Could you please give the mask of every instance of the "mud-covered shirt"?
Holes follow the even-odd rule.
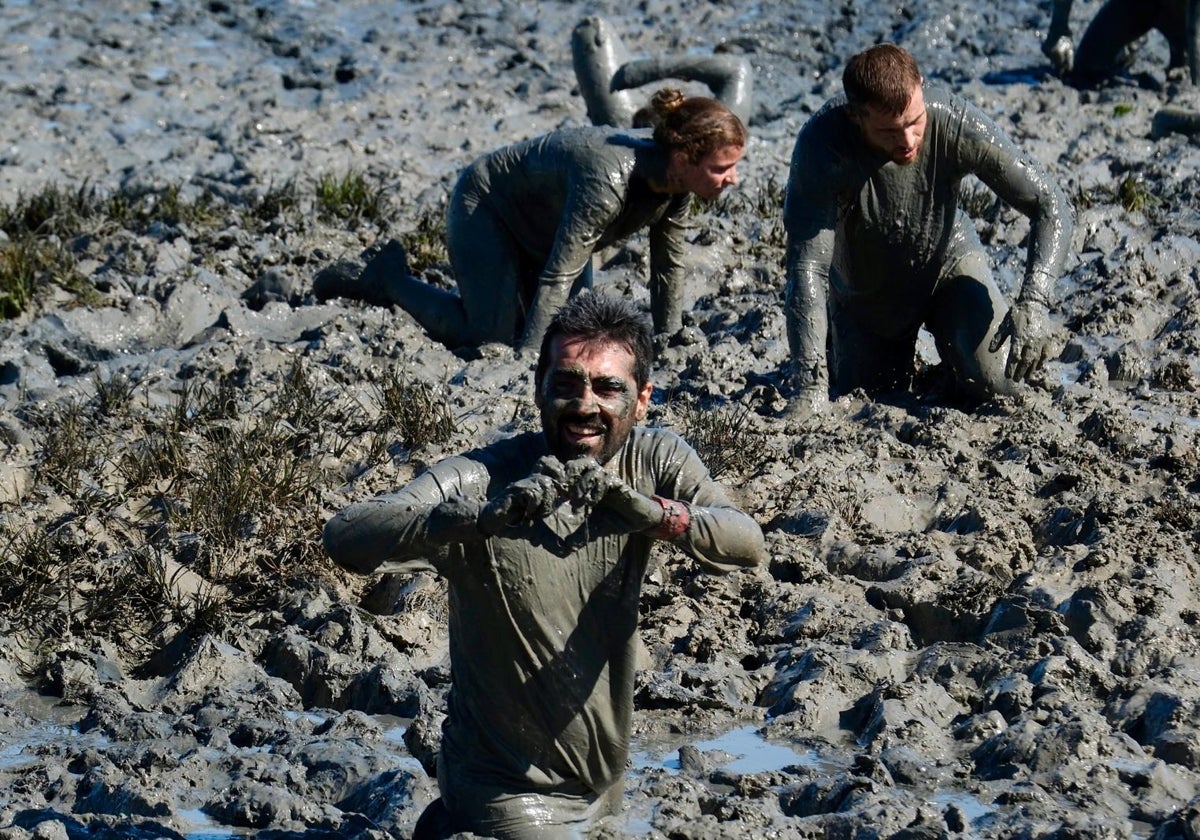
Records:
[[[886,334],[895,322],[911,322],[927,304],[939,280],[967,247],[978,247],[959,208],[959,193],[965,176],[974,175],[1002,199],[1031,219],[1025,282],[1050,284],[1059,278],[1070,246],[1071,214],[1064,195],[1035,160],[1021,151],[992,120],[964,99],[929,84],[924,91],[927,119],[922,148],[915,162],[902,166],[868,145],[849,114],[845,96],[833,97],[801,128],[794,148],[785,203],[785,224],[788,234],[787,281],[800,289],[828,288],[840,305],[864,323]]]
[[[638,600],[653,541],[644,533],[627,533],[605,508],[575,510],[566,503],[544,522],[501,535],[442,546],[426,536],[429,514],[437,504],[453,497],[492,498],[514,481],[527,477],[547,450],[542,434],[526,433],[438,463],[399,492],[356,505],[339,514],[338,544],[330,550],[341,561],[351,556],[350,566],[391,572],[434,569],[449,581],[450,645],[453,679],[441,753],[446,777],[438,781],[451,812],[476,812],[479,799],[533,793],[551,796],[567,814],[596,800],[623,778],[630,740],[637,644]],[[706,570],[721,573],[756,564],[764,548],[761,528],[733,505],[690,446],[670,430],[638,427],[606,466],[638,492],[685,501],[690,509],[690,527],[674,543],[695,557]]]

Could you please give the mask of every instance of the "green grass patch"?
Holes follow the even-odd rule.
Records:
[[[340,175],[325,174],[318,177],[315,188],[315,201],[318,214],[323,220],[349,223],[355,225],[367,222],[382,224],[388,220],[386,195],[382,187],[374,183],[363,173],[352,170]]]
[[[398,238],[405,250],[410,273],[420,276],[428,267],[449,263],[449,257],[446,245],[446,224],[444,210],[438,209],[427,209],[419,215],[414,229],[402,234]]]

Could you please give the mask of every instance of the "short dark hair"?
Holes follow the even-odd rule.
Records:
[[[549,364],[551,345],[557,337],[562,336],[589,341],[603,341],[624,344],[634,356],[633,373],[639,390],[648,382],[653,355],[652,330],[649,319],[638,307],[628,300],[590,291],[586,291],[572,297],[552,319],[543,336],[534,381],[539,384]]]
[[[856,54],[849,60],[843,73],[843,86],[849,105],[859,111],[870,105],[892,115],[902,114],[909,105],[914,87],[921,83],[922,77],[916,62],[912,55],[896,44],[884,43],[869,48]]]

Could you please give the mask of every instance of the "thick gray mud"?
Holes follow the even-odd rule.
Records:
[[[185,225],[115,232],[76,266],[100,294],[84,306],[48,304],[0,325],[0,517],[8,528],[47,528],[97,569],[129,562],[140,537],[139,498],[117,497],[103,476],[75,494],[39,480],[44,434],[30,418],[63,401],[96,399],[98,383],[119,373],[138,381],[137,400],[166,405],[186,382],[233,378],[250,407],[301,362],[319,391],[353,395],[369,415],[380,370],[398,369],[444,388],[458,429],[446,443],[373,453],[348,431],[322,462],[326,478],[302,518],[267,523],[312,548],[323,520],[344,505],[401,485],[427,462],[532,422],[526,365],[504,347],[458,355],[430,341],[404,312],[311,296],[311,276],[440,211],[458,169],[484,150],[587,119],[573,80],[569,32],[585,13],[606,16],[634,56],[720,49],[746,56],[755,69],[750,141],[737,190],[697,216],[683,335],[659,355],[651,420],[716,440],[706,457],[766,531],[771,562],[756,572],[709,578],[664,549],[642,602],[643,663],[625,813],[594,827],[595,837],[1193,838],[1200,835],[1200,469],[1198,461],[1200,350],[1200,144],[1182,133],[1152,138],[1153,117],[1166,105],[1200,107],[1196,93],[1165,77],[1166,42],[1152,32],[1125,78],[1097,91],[1076,91],[1052,76],[1040,50],[1048,3],[700,2],[607,3],[240,1],[184,4],[88,0],[76,4],[0,4],[0,189],[5,205],[54,183],[113,191],[180,184],[183,196],[242,196],[327,172],[366,171],[386,182],[402,223],[391,231],[320,223],[201,237]],[[449,678],[442,585],[424,576],[376,587],[304,555],[321,576],[279,587],[268,607],[203,634],[163,625],[139,646],[101,621],[43,640],[0,621],[0,837],[405,837],[437,788],[429,773]],[[928,78],[967,95],[1045,165],[1072,199],[1077,218],[1072,255],[1052,309],[1066,336],[1062,353],[1023,397],[972,409],[945,398],[931,341],[914,397],[899,404],[843,398],[817,421],[785,424],[780,200],[796,129],[839,85],[845,59],[878,40],[895,40],[914,52]],[[1028,222],[970,185],[966,197],[1003,289],[1020,284]],[[174,598],[211,597],[215,589],[194,560],[202,533],[174,533],[152,551]],[[637,239],[596,259],[598,287],[646,302],[646,242]],[[1100,4],[1076,3],[1077,34]]]

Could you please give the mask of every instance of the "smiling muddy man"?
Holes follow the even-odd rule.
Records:
[[[561,837],[619,809],[631,733],[639,597],[654,540],[667,540],[694,557],[706,571],[723,573],[760,564],[764,553],[763,532],[753,519],[734,506],[691,447],[669,429],[639,427],[650,399],[651,334],[647,319],[628,301],[589,292],[573,297],[547,326],[537,366],[535,399],[544,427],[440,462],[397,493],[350,506],[328,521],[323,534],[327,553],[342,566],[362,573],[435,571],[449,581],[451,685],[436,773],[441,796],[423,813],[414,837],[439,838],[463,831],[503,838]]]

